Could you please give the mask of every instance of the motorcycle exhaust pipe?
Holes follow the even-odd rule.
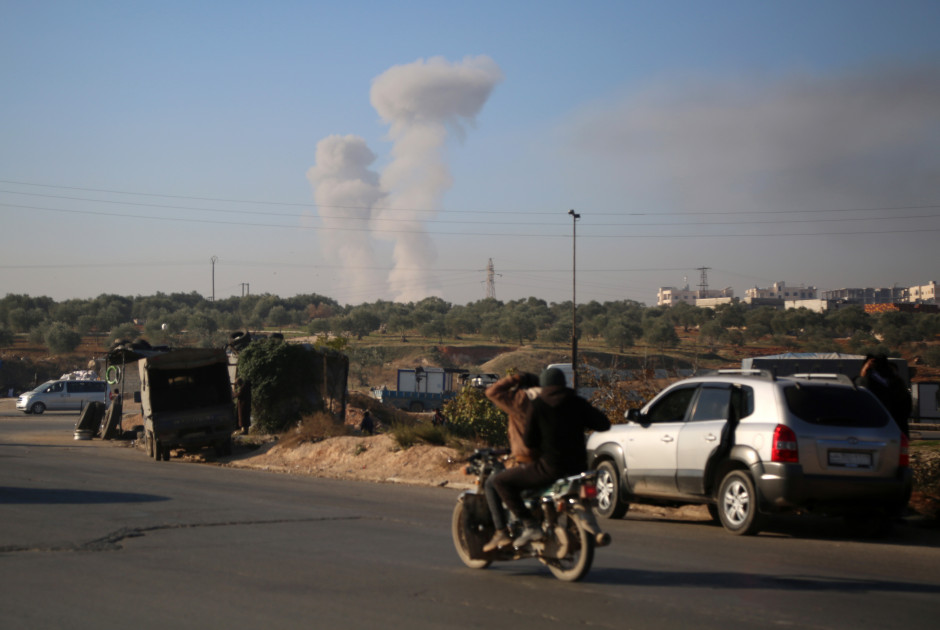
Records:
[[[595,544],[598,546],[606,546],[610,544],[612,540],[610,534],[606,532],[600,532],[595,535]]]

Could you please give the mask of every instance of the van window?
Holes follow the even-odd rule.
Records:
[[[58,393],[64,391],[64,382],[58,381],[51,384],[43,390],[43,393]]]
[[[69,393],[93,393],[106,391],[106,383],[102,381],[70,381],[66,383]]]

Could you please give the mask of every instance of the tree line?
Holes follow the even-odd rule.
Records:
[[[407,304],[382,300],[356,305],[341,305],[331,298],[311,293],[284,298],[266,293],[211,301],[194,292],[131,297],[104,293],[93,299],[71,299],[59,302],[47,297],[9,294],[0,300],[0,347],[12,345],[16,334],[26,334],[32,342],[45,344],[53,354],[73,351],[83,335],[98,334],[109,344],[116,340],[143,337],[153,344],[214,346],[224,344],[234,330],[293,329],[316,335],[331,333],[354,340],[380,332],[404,340],[416,334],[435,341],[477,334],[501,343],[524,344],[535,341],[559,344],[569,343],[572,332],[572,302],[550,303],[536,297],[507,301],[488,298],[458,306],[435,296]],[[769,306],[750,307],[740,302],[705,308],[681,303],[671,307],[649,306],[630,300],[580,303],[577,308],[577,337],[621,351],[640,342],[663,350],[680,345],[678,330],[698,330],[697,343],[705,348],[763,342],[794,349],[822,352],[845,350],[835,339],[845,339],[851,352],[881,351],[893,353],[906,346],[935,340],[940,331],[940,314],[893,312],[870,314],[857,304],[822,313],[801,309],[779,310]],[[924,348],[931,360],[936,349]]]

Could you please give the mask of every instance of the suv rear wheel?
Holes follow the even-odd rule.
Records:
[[[732,533],[739,535],[753,535],[759,532],[763,523],[763,518],[758,509],[757,495],[754,484],[750,477],[744,470],[733,470],[724,477],[719,490],[717,507],[720,520],[723,526]]]

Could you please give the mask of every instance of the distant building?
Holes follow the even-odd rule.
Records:
[[[937,304],[937,281],[932,281],[925,285],[915,286],[909,287],[908,301],[914,303]]]
[[[842,300],[855,304],[890,304],[908,301],[909,289],[904,287],[892,287],[890,288],[847,288],[823,291],[822,298],[828,300]]]
[[[801,285],[792,287],[787,286],[785,282],[775,282],[770,288],[762,288],[756,287],[745,290],[745,297],[753,299],[767,299],[794,300],[798,299],[802,300],[817,299],[817,288],[812,286],[808,287]]]
[[[704,306],[699,302],[703,300],[723,298],[725,302],[731,302],[734,296],[733,289],[729,287],[721,290],[691,290],[687,285],[684,289],[680,289],[673,287],[663,287],[658,290],[657,297],[657,305],[664,306],[672,306],[682,302],[694,305]]]
[[[824,313],[830,310],[837,308],[838,302],[832,302],[828,300],[820,299],[792,299],[784,301],[784,309],[794,309],[805,308],[811,311],[819,313]]]
[[[706,308],[714,308],[722,304],[730,304],[738,301],[732,296],[724,296],[722,297],[718,297],[698,298],[695,303],[695,306]]]

